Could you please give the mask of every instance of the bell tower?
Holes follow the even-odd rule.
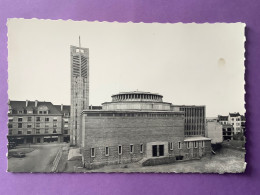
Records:
[[[75,145],[80,146],[81,142],[81,115],[82,111],[88,109],[89,107],[89,50],[90,49],[81,47],[80,36],[79,39],[79,46],[70,46],[71,64],[71,102],[70,131],[71,131],[70,135],[70,139],[71,145]]]

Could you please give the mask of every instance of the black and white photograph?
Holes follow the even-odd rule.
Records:
[[[24,19],[13,18],[7,21],[8,33],[8,132],[7,136],[8,142],[8,172],[43,173],[79,173],[102,172],[110,173],[117,172],[132,173],[242,173],[246,170],[245,103],[244,75],[245,71],[245,23],[129,23],[88,21]]]

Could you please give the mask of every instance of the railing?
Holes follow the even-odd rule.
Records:
[[[52,164],[52,167],[51,172],[56,172],[58,165],[62,155],[62,147],[60,147],[58,152]]]

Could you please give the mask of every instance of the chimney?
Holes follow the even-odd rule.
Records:
[[[29,100],[26,100],[26,107],[28,107]]]
[[[35,106],[36,108],[38,104],[38,100],[35,100]]]
[[[61,111],[63,111],[63,104],[61,104]]]

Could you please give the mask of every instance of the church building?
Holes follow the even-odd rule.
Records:
[[[129,163],[139,161],[143,166],[170,163],[180,160],[198,159],[205,155],[210,154],[211,150],[211,140],[205,137],[205,106],[179,106],[163,101],[163,96],[156,93],[137,91],[119,93],[112,96],[112,101],[102,103],[102,109],[97,110],[89,108],[89,50],[86,48],[82,48],[79,43],[79,47],[71,46],[71,117],[70,121],[71,127],[71,144],[80,147],[83,165],[87,168],[91,169],[107,165]]]

